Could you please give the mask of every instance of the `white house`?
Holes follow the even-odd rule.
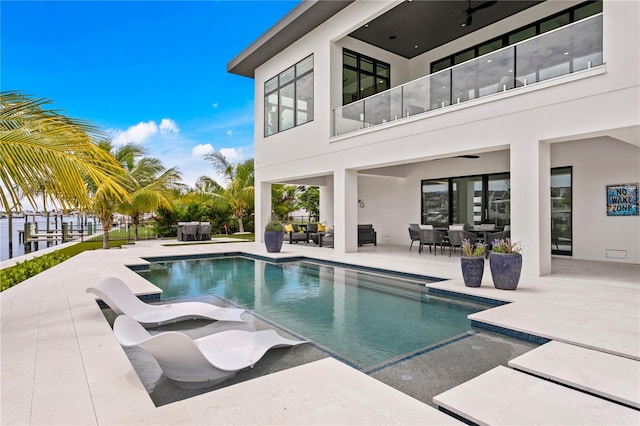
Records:
[[[380,244],[409,245],[408,223],[418,223],[444,227],[452,223],[510,225],[512,238],[525,246],[523,274],[544,275],[550,272],[552,255],[599,261],[640,263],[640,218],[636,199],[640,174],[640,2],[610,0],[585,2],[565,0],[527,1],[442,0],[366,1],[304,1],[228,64],[228,71],[255,79],[255,128],[256,230],[261,230],[270,216],[272,183],[318,185],[321,193],[320,220],[335,226],[335,251],[357,252],[357,224],[374,224]]]

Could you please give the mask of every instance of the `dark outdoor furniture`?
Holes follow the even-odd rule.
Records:
[[[448,230],[448,235],[450,251],[449,256],[450,256],[456,247],[461,247],[463,240],[469,240],[472,245],[476,243],[477,239],[476,234],[472,233],[474,232],[459,230]]]
[[[293,232],[288,232],[288,239],[290,244],[292,244],[296,243],[296,244],[301,241],[305,243],[308,243],[309,239],[309,235],[307,231],[301,232],[300,233],[300,229],[297,224],[291,224],[292,228],[293,228]]]
[[[325,234],[319,234],[318,241],[319,239],[319,246],[322,247],[334,247],[334,228],[332,225]]]
[[[417,230],[410,227],[409,226],[408,230],[411,241],[410,250],[411,251],[414,241],[420,241],[420,232],[419,227]]]
[[[420,240],[419,253],[421,254],[425,245],[428,245],[431,252],[433,246],[433,252],[435,256],[437,253],[437,247],[440,246],[442,253],[444,249],[444,233],[440,231],[433,229],[421,229],[419,232],[419,242]]]
[[[377,245],[377,235],[373,227],[373,225],[369,224],[364,224],[362,225],[358,225],[358,246],[361,246],[365,244],[372,244]]]

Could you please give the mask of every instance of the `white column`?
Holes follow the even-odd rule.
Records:
[[[357,172],[352,170],[336,170],[334,173],[334,220],[335,224],[334,251],[342,253],[357,252]]]
[[[255,242],[263,242],[263,235],[264,227],[271,218],[271,184],[264,182],[256,182],[254,187],[255,205],[255,215],[254,219],[255,229]]]
[[[319,205],[320,221],[325,223],[329,226],[334,225],[334,196],[333,179],[328,177],[327,178],[327,186],[320,186],[319,189],[320,196]]]
[[[522,140],[511,144],[510,153],[511,210],[512,240],[523,244],[523,275],[537,276],[548,275],[551,271],[551,224],[550,179],[550,149],[549,144],[536,141]]]

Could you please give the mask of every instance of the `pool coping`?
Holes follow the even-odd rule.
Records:
[[[86,287],[109,276],[121,277],[137,294],[153,292],[148,283],[124,265],[167,253],[201,255],[204,250],[217,252],[216,245],[202,246],[161,247],[153,240],[120,250],[85,252],[0,294],[2,305],[2,423],[41,424],[139,424],[213,423],[242,424],[259,422],[265,424],[291,424],[363,422],[382,424],[414,423],[439,424],[451,418],[433,417],[437,411],[337,361],[317,362],[298,367],[158,408],[154,406],[92,296],[85,293]],[[595,262],[563,261],[553,275],[544,277],[524,276],[516,293],[494,289],[488,277],[478,289],[465,288],[460,276],[459,260],[408,254],[405,246],[364,247],[359,253],[337,253],[333,250],[323,250],[320,256],[329,260],[355,262],[363,266],[390,265],[408,272],[429,270],[450,280],[431,284],[427,287],[498,299],[509,303],[477,314],[482,321],[609,353],[634,359],[640,358],[638,338],[640,288],[629,277],[637,276],[637,265],[615,265],[616,276],[610,274],[612,267]],[[257,243],[237,243],[238,250],[264,256],[264,245]],[[310,247],[286,247],[287,254],[308,255],[322,249]],[[408,408],[415,417],[406,418]],[[268,418],[258,416],[266,412],[270,413]],[[350,410],[341,412],[346,403]]]

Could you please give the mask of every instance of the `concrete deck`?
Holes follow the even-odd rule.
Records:
[[[135,293],[153,293],[156,288],[124,265],[145,263],[143,257],[238,251],[268,256],[263,245],[254,243],[200,244],[165,247],[161,241],[150,241],[118,249],[85,252],[0,294],[1,320],[1,424],[157,424],[161,423],[238,424],[439,424],[454,420],[437,410],[332,359],[322,360],[156,408],[148,395],[92,296],[85,293],[86,287],[110,276],[117,276],[127,282]],[[424,254],[394,246],[361,247],[360,252],[340,255],[327,248],[285,244],[282,252],[272,257],[304,256],[451,279],[430,286],[451,291],[516,302],[472,315],[474,320],[596,350],[617,357],[640,360],[640,265],[573,261],[569,259],[554,259],[554,273],[545,277],[522,277],[517,291],[504,291],[493,288],[487,267],[482,287],[474,289],[464,287],[460,273],[459,258]],[[630,384],[640,384],[639,369],[636,375],[630,374]],[[524,410],[536,413],[535,398]],[[584,370],[592,369],[587,361]]]

